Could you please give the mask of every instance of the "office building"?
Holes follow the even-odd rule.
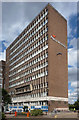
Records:
[[[32,21],[22,32],[12,43],[7,49],[6,52],[6,88],[11,96],[12,96],[12,104],[10,108],[20,108],[24,106],[28,106],[29,109],[41,108],[45,111],[51,111],[55,108],[61,110],[68,110],[68,72],[67,51],[67,22],[65,18],[56,10],[49,4],[48,4]]]
[[[0,62],[0,88],[5,88],[5,70],[6,62],[2,60]]]

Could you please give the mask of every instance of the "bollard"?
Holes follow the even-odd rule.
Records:
[[[29,112],[27,112],[27,117],[29,117]]]
[[[17,116],[17,112],[15,110],[15,118]]]

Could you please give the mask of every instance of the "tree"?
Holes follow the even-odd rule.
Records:
[[[77,100],[74,104],[75,109],[78,110],[79,110],[79,100]]]
[[[5,106],[11,103],[11,97],[6,90],[2,88],[2,102],[4,105]]]
[[[73,109],[73,111],[75,107],[76,110],[79,110],[79,100],[78,100],[73,104],[69,104],[69,108],[70,110]]]
[[[74,109],[74,104],[69,104],[69,108],[70,110]]]

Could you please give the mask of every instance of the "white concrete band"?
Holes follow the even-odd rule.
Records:
[[[68,98],[60,97],[46,96],[48,97],[35,97],[37,98],[26,97],[22,98],[22,97],[17,98],[19,97],[15,98],[12,98],[12,102],[15,103],[16,103],[19,102],[17,103],[22,102],[29,102],[36,101],[34,102],[39,101],[52,101],[50,100],[59,101],[67,101],[68,103]]]
[[[55,108],[55,110],[58,110],[63,111],[61,110],[65,111],[68,111],[70,109],[68,108]]]

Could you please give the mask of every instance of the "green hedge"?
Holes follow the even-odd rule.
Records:
[[[43,115],[43,111],[39,109],[33,109],[35,110],[31,110],[30,114],[32,115],[30,116],[34,116]]]

